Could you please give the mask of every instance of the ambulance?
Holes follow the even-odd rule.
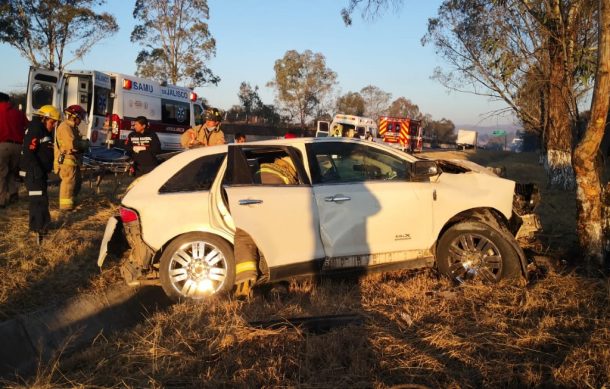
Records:
[[[387,143],[398,146],[402,149],[408,152],[421,152],[423,148],[423,142],[421,122],[419,121],[404,117],[380,116],[379,119],[379,136]]]
[[[29,73],[26,106],[26,113],[29,119],[42,105],[51,104],[62,110],[76,103],[85,109],[89,119],[78,126],[80,134],[91,142],[92,147],[113,146],[120,147],[133,128],[134,119],[139,116],[145,116],[149,121],[151,129],[157,132],[163,150],[181,150],[179,138],[184,131],[195,124],[195,119],[204,111],[201,101],[190,88],[161,84],[156,81],[118,73],[87,70],[58,72],[31,67]]]
[[[339,137],[344,136],[353,135],[353,137],[358,137],[364,140],[368,132],[373,138],[377,138],[377,126],[376,121],[370,118],[352,115],[336,114],[331,122],[325,121],[318,121],[317,126],[316,137],[339,136]]]

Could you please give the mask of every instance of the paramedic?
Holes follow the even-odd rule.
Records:
[[[160,141],[157,135],[154,131],[150,130],[147,118],[143,116],[136,117],[134,125],[134,131],[129,134],[125,142],[127,154],[131,157],[133,161],[134,174],[137,178],[153,170],[158,165],[157,156],[161,151]]]

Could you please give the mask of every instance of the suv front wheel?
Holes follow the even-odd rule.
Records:
[[[519,258],[511,244],[504,235],[491,226],[478,221],[466,221],[458,223],[447,229],[439,241],[437,248],[437,267],[441,273],[459,282],[478,279],[487,282],[496,283],[502,280],[512,280],[520,278],[522,275]]]

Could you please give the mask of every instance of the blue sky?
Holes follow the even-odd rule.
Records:
[[[274,104],[273,90],[264,85],[273,78],[273,64],[289,50],[321,52],[326,58],[327,66],[338,74],[338,90],[340,94],[359,90],[368,85],[374,85],[391,94],[393,99],[403,96],[418,104],[421,111],[432,115],[434,119],[448,118],[458,125],[478,125],[495,126],[513,122],[511,117],[502,117],[484,120],[482,115],[504,106],[484,97],[448,91],[430,77],[435,66],[445,66],[443,59],[437,56],[431,46],[422,47],[420,40],[425,33],[428,18],[435,16],[441,0],[408,1],[398,10],[390,10],[374,21],[365,21],[356,13],[352,27],[345,27],[339,12],[349,0],[208,0],[210,8],[209,28],[217,43],[217,55],[207,64],[221,79],[220,85],[197,88],[197,93],[219,108],[227,109],[238,102],[237,94],[242,80],[259,86],[259,94],[265,104]],[[132,14],[134,1],[107,0],[105,8],[116,16],[120,29],[117,34],[98,43],[84,59],[73,63],[67,68],[106,70],[130,74],[135,72],[135,59],[140,48],[130,42],[129,37],[135,23]],[[0,50],[4,70],[0,73],[0,91],[26,89],[28,64],[11,46],[2,43]]]

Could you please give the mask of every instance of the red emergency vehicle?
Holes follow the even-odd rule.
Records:
[[[378,132],[383,141],[389,143],[400,144],[401,147],[410,152],[422,152],[423,144],[421,122],[413,119],[401,117],[381,116],[379,119]]]

